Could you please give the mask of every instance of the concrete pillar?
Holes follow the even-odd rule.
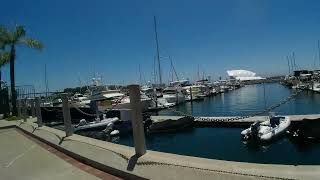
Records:
[[[22,116],[25,123],[27,120],[27,104],[26,99],[22,99]]]
[[[62,94],[61,95],[62,102],[63,108],[64,125],[64,126],[66,134],[67,137],[72,135],[73,134],[73,130],[71,121],[71,117],[69,104],[67,95],[68,94],[64,93]]]
[[[40,98],[38,97],[36,97],[34,101],[35,105],[36,114],[37,118],[37,122],[39,128],[40,127],[43,125],[42,118],[41,110],[40,105]]]
[[[130,105],[131,105],[132,113],[132,122],[133,134],[135,150],[137,156],[141,156],[146,153],[145,137],[144,130],[142,114],[141,105],[140,89],[139,85],[129,85]]]
[[[36,113],[34,112],[36,112],[35,105],[35,99],[31,99],[30,102],[31,107],[30,105],[31,110],[31,114],[33,118],[36,117]]]
[[[18,113],[18,117],[21,117],[22,116],[21,109],[22,111],[22,106],[21,99],[17,100]]]
[[[155,103],[156,106],[156,110],[158,107],[157,94],[155,87],[153,90],[154,92],[154,98],[156,105]]]

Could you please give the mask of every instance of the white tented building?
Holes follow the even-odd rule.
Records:
[[[253,71],[243,70],[228,70],[227,73],[230,78],[230,79],[234,79],[242,81],[259,80],[266,79],[259,76],[256,76],[256,73],[252,72]]]

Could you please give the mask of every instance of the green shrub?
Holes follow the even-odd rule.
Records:
[[[14,116],[10,116],[5,119],[8,121],[15,121],[21,119],[18,117]]]

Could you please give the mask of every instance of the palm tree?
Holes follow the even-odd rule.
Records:
[[[1,41],[1,38],[0,41],[0,92],[2,88],[1,87],[2,77],[1,68],[8,63],[10,58],[10,54],[8,52],[4,52],[5,45],[4,42]]]
[[[4,27],[0,27],[0,39],[4,44],[4,45],[9,47],[10,49],[10,57],[9,61],[10,65],[10,73],[11,89],[11,93],[12,111],[13,115],[16,115],[17,113],[16,99],[17,99],[15,88],[15,66],[14,66],[16,55],[16,46],[23,45],[32,48],[40,50],[43,48],[43,44],[40,42],[36,40],[29,38],[26,37],[26,31],[24,27],[25,26],[16,25],[14,29],[11,31]]]
[[[5,65],[9,63],[10,58],[10,54],[7,52],[1,52],[0,50],[0,92],[2,88],[1,86],[2,84],[1,85],[2,81],[2,75],[1,68]]]

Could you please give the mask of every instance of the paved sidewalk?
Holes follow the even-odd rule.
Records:
[[[53,154],[42,147],[28,138],[18,132],[13,128],[8,129],[0,129],[0,140],[1,144],[0,153],[0,179],[8,179],[12,180],[16,179],[33,180],[39,179],[40,180],[74,179],[81,180],[90,180],[99,179],[99,178],[80,169],[67,162],[54,154]]]

